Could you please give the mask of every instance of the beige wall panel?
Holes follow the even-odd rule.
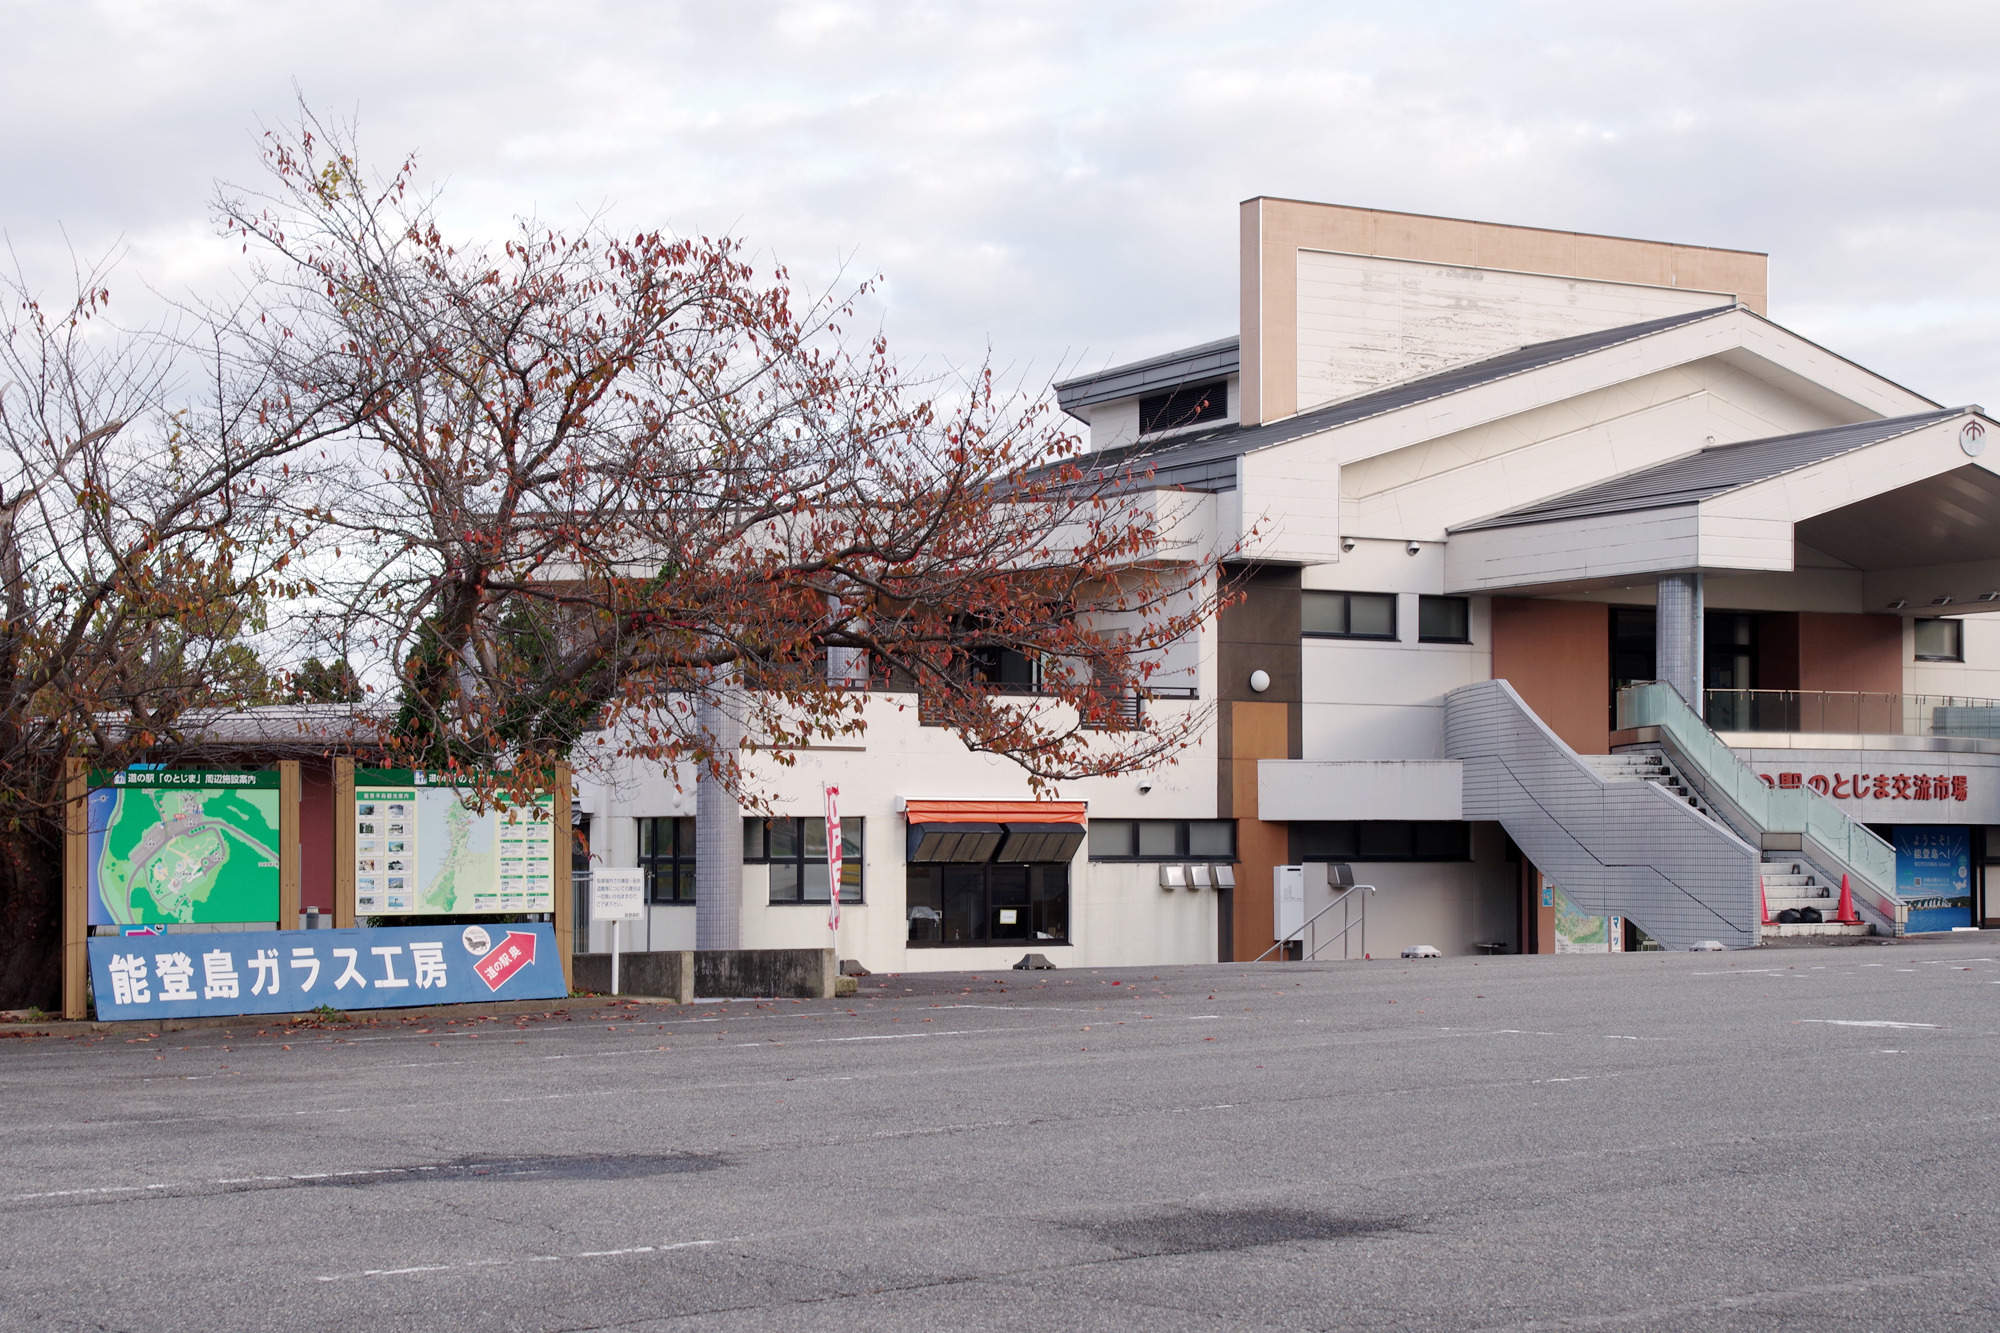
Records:
[[[1733,293],[1709,293],[1302,249],[1297,256],[1298,409],[1305,410],[1371,389],[1429,374],[1521,346],[1732,303]]]
[[[1659,242],[1604,237],[1262,197],[1241,204],[1241,323],[1245,350],[1245,422],[1280,419],[1297,411],[1297,252],[1301,249],[1332,250],[1433,263],[1554,272],[1555,276],[1617,282],[1645,282],[1731,292],[1761,314],[1767,307],[1767,257],[1752,252],[1711,250]]]

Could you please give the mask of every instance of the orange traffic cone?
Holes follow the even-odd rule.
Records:
[[[1851,924],[1858,923],[1859,918],[1854,908],[1848,875],[1843,874],[1840,889],[1840,895],[1836,921],[1843,924]]]
[[[1760,873],[1759,880],[1759,890],[1760,914],[1763,924],[1773,924],[1768,908],[1765,885]]]

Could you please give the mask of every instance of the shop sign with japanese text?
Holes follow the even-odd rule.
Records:
[[[499,1000],[560,999],[568,994],[551,924],[539,923],[420,927],[387,927],[324,931],[256,931],[96,937],[88,944],[98,1019],[115,1020],[301,1012],[324,1005],[351,1010]]]
[[[1845,771],[1828,774],[1791,771],[1760,771],[1758,775],[1767,786],[1780,790],[1809,789],[1836,800],[1952,801],[1965,803],[1970,797],[1970,784],[1967,775],[1924,772]]]

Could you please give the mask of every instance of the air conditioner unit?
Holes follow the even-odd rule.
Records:
[[[1291,938],[1304,924],[1304,867],[1299,865],[1273,867],[1274,927],[1274,939],[1283,940]]]
[[[1177,864],[1161,864],[1159,868],[1159,884],[1164,889],[1177,889],[1187,887],[1187,875],[1185,866]]]

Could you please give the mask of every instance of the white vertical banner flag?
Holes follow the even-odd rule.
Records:
[[[830,891],[830,910],[828,924],[830,930],[837,931],[840,921],[840,898],[842,867],[842,841],[838,810],[838,786],[826,786],[824,790],[827,856]]]

